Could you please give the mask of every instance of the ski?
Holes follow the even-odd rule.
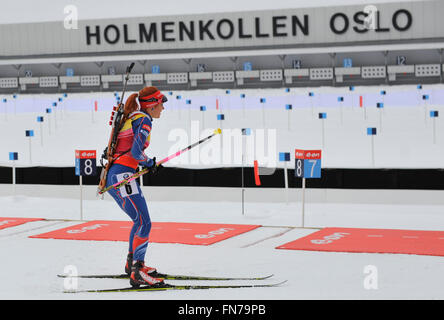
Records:
[[[229,285],[175,285],[167,284],[152,286],[130,287],[123,288],[103,289],[97,289],[75,290],[65,290],[64,293],[90,293],[123,292],[133,292],[156,291],[181,290],[190,290],[213,289],[221,289],[244,288],[275,287],[283,284],[288,281],[287,280],[277,283],[269,284]]]
[[[265,276],[255,277],[213,277],[203,276],[181,275],[167,274],[161,273],[157,273],[152,276],[157,278],[161,278],[167,280],[216,280],[220,281],[229,280],[263,280],[271,278],[273,274]],[[101,274],[79,275],[73,276],[71,275],[59,274],[58,277],[66,278],[70,277],[77,278],[88,278],[111,279],[129,279],[129,275],[125,274]]]

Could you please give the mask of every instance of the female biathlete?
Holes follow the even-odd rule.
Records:
[[[144,87],[137,93],[130,95],[125,103],[124,110],[128,117],[118,134],[116,149],[113,163],[108,172],[107,181],[107,186],[114,184],[135,173],[138,166],[149,168],[150,174],[155,174],[162,166],[156,164],[156,158],[149,159],[143,152],[149,145],[153,119],[159,119],[164,108],[163,104],[168,100],[156,87]],[[125,271],[130,277],[130,283],[134,288],[144,284],[152,286],[163,284],[163,280],[155,277],[156,269],[145,265],[145,258],[151,226],[148,208],[140,187],[136,180],[118,189],[110,188],[109,193],[126,214],[132,219],[133,223],[129,239],[129,250],[125,267]]]

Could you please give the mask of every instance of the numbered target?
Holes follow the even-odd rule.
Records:
[[[77,176],[92,176],[96,175],[97,168],[96,165],[96,151],[94,150],[76,150],[75,153],[76,157],[75,158],[75,172]]]
[[[302,159],[296,159],[295,170],[295,176],[301,178],[305,177],[304,176],[304,160]]]
[[[321,150],[295,150],[295,176],[301,178],[321,178]]]

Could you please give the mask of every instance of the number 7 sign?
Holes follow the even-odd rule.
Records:
[[[295,149],[295,176],[301,178],[302,178],[302,227],[304,227],[305,213],[305,182],[306,178],[321,178],[321,150],[303,150]]]
[[[321,150],[303,150],[295,149],[295,176],[301,178],[321,178]]]

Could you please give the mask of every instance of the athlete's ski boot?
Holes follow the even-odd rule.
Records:
[[[135,287],[139,287],[140,285],[147,286],[159,286],[164,285],[163,279],[152,276],[156,273],[156,268],[146,267],[143,261],[136,261],[132,267],[132,271],[130,277],[130,282],[131,286]]]
[[[126,262],[125,267],[125,273],[129,275],[130,276],[132,272],[133,258],[133,253],[128,253]],[[155,277],[157,274],[157,269],[155,268],[144,266],[144,270],[152,276]]]
[[[133,260],[133,253],[128,253],[126,262],[125,267],[125,273],[129,275],[130,276],[132,271],[131,268],[132,268]]]

